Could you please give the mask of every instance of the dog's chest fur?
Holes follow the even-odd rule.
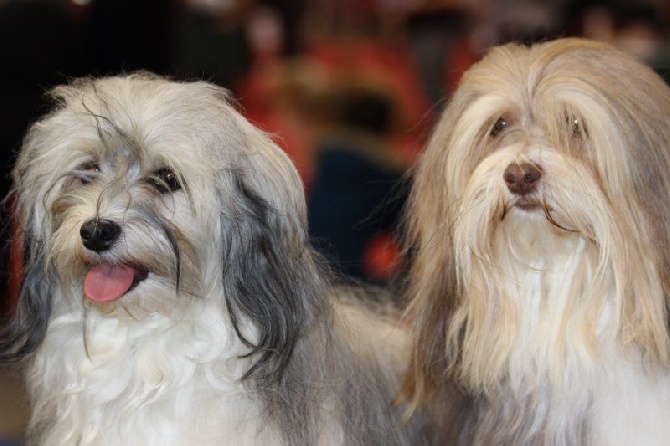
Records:
[[[606,276],[594,281],[598,259],[589,242],[578,236],[559,236],[548,225],[512,219],[513,225],[500,227],[495,237],[496,265],[474,262],[469,289],[482,291],[481,282],[490,284],[485,290],[495,307],[503,299],[512,304],[495,323],[505,326],[505,318],[514,318],[517,322],[508,324],[519,329],[490,347],[489,358],[505,350],[504,366],[498,371],[497,380],[490,388],[490,396],[474,400],[470,416],[465,420],[466,428],[461,430],[462,444],[517,445],[521,444],[566,445],[586,444],[595,445],[670,444],[670,429],[658,430],[670,416],[670,379],[665,371],[651,372],[644,368],[642,359],[631,349],[624,351],[616,339],[615,325],[609,307],[598,317],[597,340],[584,337],[583,325],[591,316],[584,302],[614,292],[612,278]],[[603,349],[596,353],[595,342]],[[492,327],[504,333],[504,328]]]
[[[49,334],[31,366],[29,384],[35,409],[32,421],[33,442],[46,445],[80,444],[93,445],[148,445],[249,444],[278,442],[272,426],[259,426],[262,419],[260,401],[238,381],[249,362],[237,357],[242,351],[232,333],[227,333],[224,321],[204,309],[200,317],[178,323],[165,318],[138,322],[114,317],[104,317],[88,311],[85,346],[82,340],[82,314],[67,314],[54,318],[49,329]]]

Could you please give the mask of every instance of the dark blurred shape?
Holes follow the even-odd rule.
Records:
[[[220,9],[186,8],[182,11],[176,27],[177,41],[175,47],[174,68],[177,74],[181,77],[198,79],[203,78],[230,89],[234,87],[242,75],[249,69],[251,62],[251,53],[248,43],[246,25],[252,1],[244,0],[230,2],[228,7]]]
[[[370,282],[385,282],[398,273],[394,239],[408,191],[407,184],[402,182],[405,172],[404,167],[394,162],[390,154],[387,139],[393,127],[393,104],[388,95],[371,90],[355,89],[333,93],[325,106],[334,110],[335,121],[319,143],[317,165],[308,206],[311,237],[318,250],[334,263],[337,269],[347,276]]]
[[[341,119],[341,124],[352,129],[357,129],[371,134],[384,136],[390,131],[390,127],[392,113],[389,101],[387,97],[379,93],[371,92],[360,92],[344,99],[342,106]]]
[[[516,42],[526,45],[531,45],[535,43],[554,39],[560,37],[564,31],[565,17],[563,0],[498,0],[495,5],[493,17],[497,27],[498,40],[491,43],[498,44],[509,42]]]
[[[567,6],[568,13],[572,20],[568,28],[571,35],[580,36],[598,40],[609,41],[622,50],[635,56],[652,67],[668,82],[670,81],[670,45],[668,38],[670,3],[663,10],[657,3],[643,0],[633,2],[622,0],[574,0]]]
[[[87,21],[89,28],[88,34],[91,41],[89,47],[91,62],[88,68],[89,74],[117,74],[122,71],[127,72],[139,70],[148,70],[160,74],[168,74],[172,66],[175,41],[173,17],[176,12],[175,0],[92,0],[90,16]]]
[[[431,105],[438,105],[445,97],[446,93],[444,87],[445,70],[451,69],[447,66],[469,26],[469,19],[464,10],[453,3],[448,2],[442,7],[431,7],[432,3],[428,1],[424,7],[410,10],[407,15],[407,40],[410,53],[425,94]]]
[[[282,51],[284,56],[292,57],[301,54],[303,47],[302,22],[308,0],[260,0],[259,3],[275,9],[280,15],[284,34],[282,44]]]

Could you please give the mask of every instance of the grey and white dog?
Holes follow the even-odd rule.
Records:
[[[283,152],[230,105],[226,91],[204,82],[180,83],[142,72],[127,76],[80,80],[53,90],[56,109],[33,126],[26,137],[13,174],[17,217],[26,247],[24,279],[15,320],[0,333],[0,360],[25,362],[32,410],[28,436],[32,443],[51,445],[347,444],[360,445],[421,444],[421,433],[412,423],[397,424],[391,402],[404,363],[405,335],[388,317],[340,299],[344,291],[334,286],[307,242],[303,188],[296,171]]]

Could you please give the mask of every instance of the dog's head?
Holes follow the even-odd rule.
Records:
[[[23,285],[14,329],[6,334],[3,357],[20,357],[36,349],[44,335],[50,313],[85,307],[117,317],[128,315],[136,319],[155,314],[176,318],[193,299],[221,299],[238,335],[277,370],[290,355],[302,323],[317,303],[311,301],[319,284],[310,250],[306,246],[306,214],[302,184],[293,166],[281,150],[230,106],[226,91],[204,82],[178,83],[145,73],[128,76],[80,80],[52,91],[56,109],[33,126],[26,137],[13,174],[18,219],[27,245]],[[240,328],[248,323],[256,329],[251,335]]]
[[[409,213],[416,258],[411,278],[418,327],[410,392],[419,400],[425,398],[450,369],[468,386],[481,390],[499,379],[510,363],[510,352],[521,337],[525,316],[555,309],[547,326],[555,322],[556,352],[566,355],[566,344],[579,341],[588,355],[601,348],[603,311],[610,311],[607,321],[616,342],[641,349],[649,360],[667,362],[669,344],[666,327],[670,267],[670,175],[670,90],[651,69],[609,45],[577,39],[564,39],[529,47],[510,45],[495,48],[466,74],[440,120],[418,168]],[[532,301],[531,297],[542,300],[546,287],[521,282],[530,277],[566,285],[547,292],[561,297],[562,303]],[[552,276],[550,271],[564,271],[562,278]],[[524,290],[537,286],[532,297]],[[542,339],[524,341],[538,346]]]

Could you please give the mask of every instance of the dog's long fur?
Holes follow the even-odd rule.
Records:
[[[494,48],[466,74],[439,122],[418,168],[408,216],[415,258],[409,286],[417,325],[409,374],[403,393],[414,406],[431,405],[442,425],[442,444],[489,445],[670,444],[670,340],[668,336],[668,301],[670,270],[670,90],[650,68],[608,45],[579,39],[564,39],[526,47],[512,44]],[[525,197],[512,193],[504,179],[507,166],[534,165],[542,175],[533,194]]]
[[[24,142],[13,174],[17,215],[27,247],[22,290],[15,319],[0,334],[0,360],[25,362],[32,409],[28,438],[32,444],[55,445],[341,444],[354,445],[416,444],[422,441],[414,425],[397,425],[390,404],[403,364],[404,334],[385,317],[358,304],[338,301],[345,290],[334,287],[307,243],[303,189],[295,169],[278,147],[233,109],[225,91],[203,82],[179,83],[144,73],[125,76],[82,80],[54,89],[55,110],[32,126]],[[85,298],[82,282],[92,264],[129,264],[146,273],[146,278],[118,300],[100,304]],[[122,227],[122,236],[109,250],[98,252],[85,248],[79,233],[84,222],[93,218],[112,220]],[[168,168],[174,177],[160,176]]]

